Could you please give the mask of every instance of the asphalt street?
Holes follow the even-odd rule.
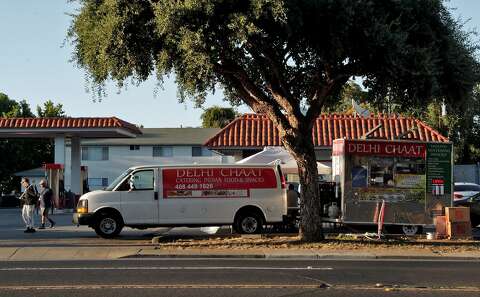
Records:
[[[37,228],[37,232],[33,233],[24,233],[25,227],[21,217],[21,209],[17,208],[5,208],[0,210],[0,245],[8,245],[10,241],[15,244],[19,242],[35,244],[36,241],[55,240],[57,245],[63,241],[73,242],[76,240],[86,243],[105,243],[107,241],[98,237],[92,228],[85,226],[77,226],[72,224],[72,213],[56,213],[50,217],[57,223],[53,229],[48,228],[41,230]],[[156,228],[144,230],[133,229],[127,227],[122,230],[121,236],[115,242],[120,243],[124,241],[140,243],[144,242],[149,243],[152,237],[156,235],[168,232],[171,228]],[[39,216],[35,214],[35,226],[39,227]],[[178,230],[170,230],[172,234],[182,232],[182,229]],[[206,234],[198,230],[191,230],[193,233]]]
[[[143,296],[345,296],[479,296],[480,288],[479,262],[443,261],[391,261],[374,260],[370,261],[294,260],[269,260],[179,259],[133,259],[109,261],[63,261],[33,262],[13,261],[0,263],[0,296],[7,296],[95,296],[131,296],[135,294]]]

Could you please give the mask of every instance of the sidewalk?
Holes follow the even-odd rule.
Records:
[[[410,242],[396,241],[386,242],[330,239],[323,242],[310,244],[300,242],[294,236],[273,236],[265,237],[261,236],[243,237],[221,237],[216,236],[205,238],[173,238],[169,237],[157,239],[155,243],[140,245],[116,245],[114,240],[103,246],[35,246],[13,247],[0,247],[0,261],[59,260],[104,260],[134,258],[209,258],[294,259],[357,259],[361,260],[372,259],[402,259],[449,260],[471,260],[480,261],[480,243],[476,241],[460,241],[456,242],[444,241],[426,241]]]
[[[447,255],[435,253],[430,251],[409,253],[401,252],[388,253],[360,251],[356,252],[339,250],[334,252],[328,252],[305,250],[262,250],[264,249],[241,251],[218,249],[213,250],[191,249],[186,250],[158,249],[151,247],[140,248],[136,247],[75,247],[71,248],[59,247],[20,247],[18,248],[0,248],[0,261],[36,261],[59,260],[107,260],[133,258],[196,258],[203,259],[207,258],[252,259],[301,259],[305,260],[326,259],[357,259],[361,260],[372,259],[392,259],[399,260],[403,259],[446,260],[471,260],[480,261],[480,252],[465,252]]]

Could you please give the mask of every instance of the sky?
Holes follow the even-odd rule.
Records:
[[[151,78],[137,87],[133,85],[119,91],[114,82],[107,84],[107,95],[101,102],[93,100],[94,96],[88,92],[88,85],[85,79],[85,72],[70,61],[72,53],[72,46],[64,40],[72,17],[67,14],[73,13],[77,5],[66,0],[0,0],[0,91],[15,100],[26,100],[31,106],[33,110],[47,100],[62,104],[67,115],[74,117],[91,117],[114,116],[144,127],[196,127],[201,125],[200,115],[204,110],[196,108],[191,103],[179,104],[177,97],[177,86],[172,78],[166,80],[162,89],[157,89],[155,79]],[[466,22],[465,29],[480,29],[480,0],[452,0],[446,2],[447,7],[456,9],[452,10],[454,17],[460,17]],[[203,108],[215,105],[230,106],[223,99],[223,93],[219,90],[214,94],[209,96]],[[247,106],[238,108],[238,112],[251,112]]]

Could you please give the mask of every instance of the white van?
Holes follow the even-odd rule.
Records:
[[[106,189],[86,193],[80,198],[73,220],[76,225],[87,225],[93,228],[100,237],[110,238],[119,234],[124,226],[142,229],[153,227],[167,226],[171,227],[182,226],[194,227],[201,226],[230,225],[239,233],[260,233],[264,225],[282,222],[287,212],[285,181],[279,165],[263,165],[241,164],[217,165],[190,165],[142,166],[130,168],[121,175]]]

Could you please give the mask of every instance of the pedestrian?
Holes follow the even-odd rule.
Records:
[[[29,178],[24,177],[21,181],[22,185],[25,189],[24,193],[19,198],[23,200],[22,217],[26,227],[25,233],[35,233],[34,224],[34,212],[38,198],[38,195],[34,185],[30,184]]]
[[[299,192],[295,190],[295,188],[293,184],[289,184],[288,186],[287,195],[287,216],[294,220],[296,219],[299,213],[299,200],[300,194]]]
[[[41,219],[41,225],[38,229],[45,229],[45,222],[48,220],[50,224],[50,228],[54,227],[55,223],[48,215],[49,211],[52,209],[53,203],[53,191],[48,187],[46,179],[42,179],[39,183],[40,188],[39,199]]]
[[[299,192],[295,190],[295,188],[293,184],[289,184],[288,186],[287,195],[287,207],[292,208],[298,208],[299,206],[299,201],[298,201],[300,196]]]

